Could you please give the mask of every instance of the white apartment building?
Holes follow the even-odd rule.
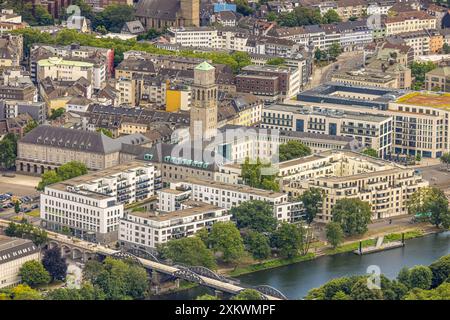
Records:
[[[0,235],[0,289],[14,286],[20,283],[21,279],[19,275],[20,269],[25,262],[35,260],[40,261],[40,250],[31,240],[15,238],[12,238]]]
[[[49,77],[53,80],[62,81],[76,81],[83,77],[93,84],[94,80],[94,64],[89,62],[75,61],[65,60],[59,57],[49,57],[51,58],[39,60],[37,63],[37,77],[38,81],[40,81],[48,77]]]
[[[73,236],[93,242],[106,243],[116,241],[118,237],[119,221],[123,216],[123,204],[118,204],[116,196],[103,194],[96,192],[81,189],[73,185],[70,179],[63,182],[47,186],[40,197],[40,217],[42,220],[42,225],[47,229],[61,232],[65,230],[69,231]]]
[[[334,136],[354,137],[360,143],[362,147],[367,147],[375,149],[381,158],[391,152],[392,146],[393,122],[392,116],[386,115],[378,115],[355,112],[325,109],[318,107],[310,107],[295,105],[280,105],[267,106],[263,111],[261,128],[267,128],[283,130],[323,134]]]
[[[386,161],[369,157],[349,151],[330,150],[325,152],[301,159],[296,159],[280,164],[280,175],[283,180],[289,181],[289,184],[284,184],[284,191],[292,196],[296,196],[313,187],[322,189],[324,196],[321,213],[316,217],[317,221],[328,223],[332,220],[332,209],[338,200],[346,198],[357,198],[370,204],[373,220],[393,217],[408,214],[407,204],[412,194],[420,188],[428,186],[428,182],[423,180],[417,169],[405,167]]]
[[[157,191],[158,199],[158,211],[163,212],[169,212],[179,210],[182,206],[182,202],[183,202],[190,198],[191,194],[190,190],[183,190],[166,188],[161,190]]]
[[[223,163],[243,163],[247,157],[251,160],[261,159],[261,161],[272,161],[274,157],[278,155],[279,140],[278,137],[278,131],[274,132],[273,130],[253,127],[252,128],[233,125],[226,125],[218,129],[217,137],[218,136],[222,137],[206,148],[211,148],[223,159],[217,159],[217,162],[223,161]]]
[[[427,14],[426,12],[422,11],[409,11],[407,12],[402,12],[395,16],[386,18],[385,22],[386,36],[394,35],[401,33],[425,30],[432,29],[436,29],[436,18]]]
[[[274,216],[280,221],[292,222],[301,219],[303,212],[303,206],[301,202],[289,202],[287,194],[277,192],[254,188],[244,185],[229,184],[217,181],[210,181],[190,178],[185,181],[171,184],[171,188],[176,187],[183,188],[191,191],[192,200],[208,203],[229,210],[233,207],[239,206],[243,202],[254,200],[258,200],[267,202],[273,206],[274,210]]]
[[[165,213],[147,212],[133,212],[125,214],[124,218],[120,221],[119,241],[121,245],[130,248],[152,251],[159,245],[163,244],[171,240],[192,236],[202,229],[210,229],[213,224],[217,222],[225,222],[231,220],[231,216],[225,209],[209,204],[200,202],[190,201],[185,203],[180,210]]]
[[[73,235],[90,241],[107,243],[117,240],[119,220],[123,215],[123,205],[145,200],[154,195],[154,181],[156,172],[153,165],[136,162],[128,162],[121,165],[85,175],[47,186],[41,196],[41,218],[46,228],[58,231],[68,228]]]
[[[429,93],[415,92],[411,92],[390,103],[387,112],[394,117],[394,133],[393,146],[395,154],[407,154],[413,156],[418,156],[429,158],[439,158],[445,153],[450,151],[450,131],[448,128],[448,124],[450,116],[450,98],[447,94],[427,92]]]
[[[191,47],[202,48],[200,47],[222,50],[228,50],[245,51],[246,44],[248,37],[245,32],[241,33],[237,29],[231,28],[225,28],[221,29],[210,27],[184,27],[180,28],[169,28],[170,38],[170,43],[187,47]]]

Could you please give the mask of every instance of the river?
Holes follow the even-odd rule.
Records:
[[[302,299],[310,289],[317,287],[334,278],[351,275],[365,274],[368,267],[374,265],[378,266],[383,274],[390,278],[395,278],[400,269],[405,266],[410,267],[417,265],[428,265],[442,256],[450,254],[450,232],[438,233],[419,238],[408,240],[404,247],[361,256],[350,253],[346,253],[329,256],[324,256],[310,261],[302,262],[282,267],[256,272],[238,277],[243,284],[252,286],[266,284],[278,289],[290,299]],[[176,293],[160,296],[156,299],[192,299],[201,294],[208,293],[213,294],[212,290],[204,287],[197,287],[192,289]]]

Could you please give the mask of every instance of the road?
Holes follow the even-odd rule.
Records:
[[[321,68],[317,67],[314,70],[311,82],[310,83],[310,87],[315,87],[323,83],[331,80],[331,75],[335,72],[354,70],[358,69],[362,67],[363,53],[360,51],[356,51],[354,52],[344,52],[338,57],[336,61],[326,66]],[[336,70],[336,66],[339,68]]]

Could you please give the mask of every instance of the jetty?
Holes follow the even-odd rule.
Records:
[[[377,241],[375,246],[364,247],[363,249],[362,245],[362,241],[360,241],[358,249],[353,251],[356,254],[361,255],[373,253],[391,249],[402,247],[405,245],[404,238],[404,233],[402,233],[402,240],[400,241],[394,241],[386,243],[382,243],[384,242],[384,236],[377,237]]]

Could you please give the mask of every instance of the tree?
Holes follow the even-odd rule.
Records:
[[[447,152],[443,154],[440,158],[441,163],[446,164],[447,168],[447,170],[450,163],[450,153],[448,152]]]
[[[411,70],[411,74],[415,79],[414,85],[413,88],[415,90],[420,90],[422,87],[425,81],[425,74],[430,71],[436,68],[436,65],[432,62],[431,61],[427,62],[418,62],[414,61],[410,66]]]
[[[335,60],[342,52],[342,48],[341,48],[339,43],[338,42],[334,42],[327,51],[327,52],[332,59]]]
[[[319,61],[323,59],[324,58],[325,58],[326,53],[319,49],[320,48],[315,48],[317,49],[314,52],[314,57],[316,61]]]
[[[245,244],[248,250],[252,255],[254,259],[261,260],[267,259],[270,255],[271,250],[269,240],[266,236],[261,233],[254,231],[249,231],[246,235],[244,239]]]
[[[138,36],[138,40],[153,40],[163,34],[155,29],[151,28],[145,34],[141,35]]]
[[[15,201],[14,204],[14,211],[17,215],[20,211],[20,206],[19,201]]]
[[[407,300],[450,300],[450,282],[449,282],[441,284],[439,287],[431,290],[425,290],[417,288],[412,290],[406,295],[404,299]]]
[[[28,122],[24,129],[24,132],[25,134],[29,132],[34,129],[34,128],[38,126],[37,122],[34,120],[32,120]]]
[[[279,157],[280,161],[287,161],[293,159],[307,156],[311,154],[311,149],[307,146],[300,142],[295,140],[291,140],[286,143],[279,146]]]
[[[311,224],[314,219],[321,208],[323,197],[322,190],[318,188],[310,188],[310,189],[304,192],[299,198],[299,200],[303,202],[303,205],[305,210],[306,218],[306,223]]]
[[[10,169],[14,167],[17,154],[17,141],[18,139],[16,135],[11,133],[9,133],[4,136],[2,140],[0,140],[0,150],[3,152],[0,152],[0,167],[4,168],[5,169]]]
[[[51,25],[55,24],[54,23],[54,20],[46,8],[40,5],[36,5],[34,11],[35,9],[35,13],[34,16],[36,19],[36,24],[40,26]]]
[[[403,267],[399,272],[397,276],[397,280],[401,283],[407,287],[411,286],[410,285],[409,281],[410,277],[409,268],[407,267]]]
[[[89,282],[85,282],[80,289],[59,288],[52,290],[46,295],[46,300],[105,300],[105,295],[102,290],[97,287],[95,287]]]
[[[268,12],[266,16],[267,21],[276,21],[278,16],[277,15],[276,13],[271,11],[272,12]]]
[[[98,26],[102,26],[106,28],[109,32],[119,33],[123,27],[123,25],[127,22],[135,20],[134,9],[132,6],[126,5],[109,5],[101,12],[95,15],[92,22],[93,28],[94,30]]]
[[[331,9],[330,9],[323,15],[322,22],[326,24],[338,22],[341,22],[342,20],[338,13],[335,10]]]
[[[338,247],[342,242],[344,237],[344,233],[340,224],[336,222],[331,222],[327,224],[326,229],[326,235],[327,239],[333,247],[334,248]]]
[[[409,272],[409,282],[410,288],[429,289],[432,283],[432,272],[429,267],[423,266],[416,266],[412,268],[411,268]]]
[[[42,300],[42,296],[41,295],[38,291],[31,288],[28,285],[20,284],[8,290],[8,294],[12,300]]]
[[[57,109],[51,109],[51,113],[49,117],[47,117],[51,120],[55,120],[60,117],[65,113],[65,109],[63,108],[59,108]]]
[[[196,237],[188,237],[169,241],[158,249],[161,255],[164,259],[169,259],[176,263],[180,263],[185,264],[191,266],[203,266],[211,269],[217,268],[213,253],[207,248],[205,244],[200,238]]]
[[[241,203],[238,207],[232,207],[230,211],[236,221],[238,229],[247,228],[252,229],[261,232],[270,232],[274,231],[277,225],[277,219],[274,217],[273,206],[268,203],[264,201],[258,200],[253,200]]]
[[[375,149],[371,148],[366,148],[361,152],[364,154],[371,157],[378,158],[378,153]]]
[[[364,234],[367,230],[367,226],[370,222],[371,218],[371,209],[368,203],[356,198],[346,198],[337,200],[332,210],[333,221],[338,223],[341,225],[342,229],[347,236]]]
[[[252,289],[244,289],[232,298],[231,300],[262,300],[262,298],[261,293],[256,290]]]
[[[249,4],[247,0],[235,0],[234,2],[236,5],[236,11],[241,14],[245,16],[247,16],[253,14],[254,10],[249,6]]]
[[[446,43],[444,43],[443,47],[443,51],[445,54],[449,54],[450,52],[450,46]]]
[[[257,159],[256,163],[250,163],[249,158],[246,158],[244,163],[241,166],[241,175],[243,179],[245,184],[255,188],[260,188],[268,190],[279,191],[279,185],[276,181],[276,174],[271,171],[271,164],[269,163],[263,164],[259,158]]]
[[[95,30],[97,32],[103,35],[107,34],[108,32],[108,30],[102,25],[100,25],[96,27]]]
[[[22,220],[22,222],[18,224],[11,222],[5,230],[5,235],[12,237],[16,237],[29,239],[33,241],[35,245],[39,246],[43,244],[48,241],[48,236],[46,231],[37,227],[35,227],[29,223],[25,220]]]
[[[365,278],[361,278],[363,279],[358,280],[352,288],[351,290],[351,294],[350,295],[352,299],[357,300],[383,300],[383,294],[381,290],[382,289],[378,289],[374,288],[370,289],[368,286],[367,279]]]
[[[343,292],[344,291],[338,291],[332,298],[331,300],[351,300],[351,297]]]
[[[61,280],[61,281],[65,280],[67,272],[67,268],[66,259],[61,256],[61,252],[58,247],[54,247],[54,248],[47,250],[44,254],[43,258],[42,263],[44,267],[49,273],[53,280]]]
[[[217,297],[212,295],[206,294],[198,296],[197,297],[195,300],[221,300]]]
[[[105,300],[119,300],[140,299],[144,298],[148,288],[148,282],[146,270],[130,261],[122,261],[108,257],[101,263],[91,260],[86,263],[85,269],[83,274],[84,278],[103,291],[105,295]]]
[[[299,254],[299,252],[302,246],[303,238],[302,240],[303,234],[298,225],[283,222],[277,230],[273,234],[272,238],[272,242],[275,247],[279,249],[281,255],[287,258],[291,258]]]
[[[234,262],[243,256],[244,252],[244,247],[243,240],[236,226],[231,222],[218,222],[212,225],[211,231],[209,235],[208,240],[214,252],[221,252],[223,261],[228,262]]]
[[[44,172],[41,176],[41,180],[37,186],[37,190],[42,191],[46,186],[82,175],[87,174],[88,170],[85,164],[77,161],[71,161],[59,167],[57,173],[55,170],[51,170]]]
[[[432,273],[432,286],[433,288],[437,287],[444,282],[449,279],[450,275],[450,255],[447,255],[442,257],[436,261],[432,263],[429,267]]]
[[[44,172],[41,176],[41,181],[38,183],[37,190],[42,191],[44,190],[46,186],[56,183],[61,181],[61,179],[57,172],[53,170],[51,170]]]
[[[43,284],[48,284],[50,280],[50,275],[45,269],[41,262],[35,260],[31,260],[24,263],[21,267],[19,271],[19,275],[24,283],[32,287],[34,287]]]
[[[441,226],[446,230],[450,225],[450,214],[448,208],[448,201],[443,191],[437,188],[431,187],[423,187],[416,191],[411,197],[408,202],[408,213],[416,215],[417,214],[425,214],[429,215],[429,221],[437,227]]]

